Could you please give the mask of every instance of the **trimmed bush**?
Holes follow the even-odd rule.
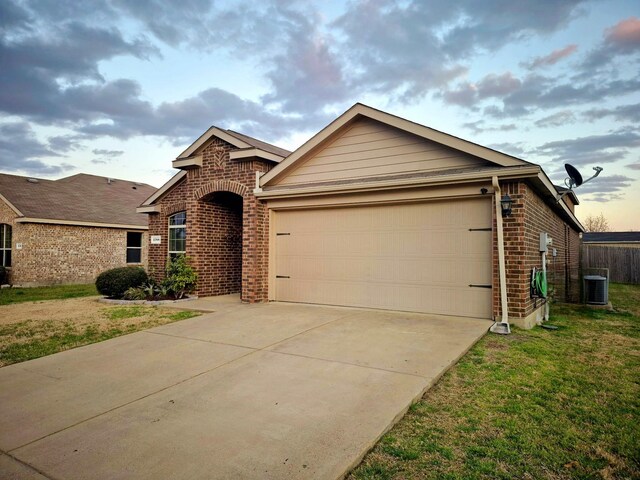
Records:
[[[97,276],[96,283],[96,288],[101,294],[111,298],[123,298],[125,292],[131,288],[136,288],[148,281],[148,276],[144,269],[140,267],[121,267],[108,270]]]
[[[0,266],[0,285],[6,284],[8,281],[8,273],[7,269],[3,266]]]

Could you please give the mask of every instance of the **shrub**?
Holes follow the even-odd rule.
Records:
[[[125,292],[129,289],[139,287],[148,280],[147,274],[142,267],[121,267],[108,270],[97,276],[96,283],[96,287],[99,292],[104,295],[111,298],[123,298]]]
[[[193,268],[188,264],[188,258],[183,255],[179,255],[168,261],[166,268],[166,276],[162,285],[172,292],[176,299],[181,299],[188,293],[194,290],[197,282],[197,275]]]
[[[148,297],[144,289],[140,287],[131,287],[124,292],[123,297],[126,300],[144,300]]]
[[[7,269],[3,266],[0,265],[0,285],[6,284],[8,281],[8,273]]]

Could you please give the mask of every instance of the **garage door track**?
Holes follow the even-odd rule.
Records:
[[[243,305],[236,301],[218,302],[214,313],[0,369],[0,477],[23,479],[114,479],[311,478],[334,479],[346,474],[421,394],[488,330],[488,320],[289,304]]]

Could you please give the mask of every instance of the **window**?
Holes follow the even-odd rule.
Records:
[[[142,232],[127,232],[126,262],[129,263],[142,263]]]
[[[0,224],[0,265],[6,267],[11,267],[11,256],[12,234],[12,226],[5,224]]]
[[[179,212],[169,217],[168,252],[170,257],[173,258],[181,254],[186,254],[186,212]]]

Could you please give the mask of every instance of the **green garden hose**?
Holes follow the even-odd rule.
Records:
[[[536,272],[534,280],[535,284],[535,288],[541,297],[546,298],[547,296],[547,284],[546,273],[540,270]]]

